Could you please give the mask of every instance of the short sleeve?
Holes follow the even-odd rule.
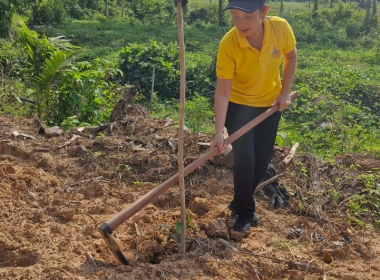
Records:
[[[289,53],[295,48],[296,44],[296,40],[292,29],[288,22],[286,20],[286,29],[285,34],[287,34],[288,35],[284,36],[284,44],[283,53],[285,54]]]
[[[216,74],[218,78],[225,79],[232,79],[236,69],[236,64],[231,51],[229,51],[225,44],[221,43],[220,42],[217,57],[216,70]]]

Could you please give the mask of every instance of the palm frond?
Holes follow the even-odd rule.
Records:
[[[72,45],[68,39],[64,39],[67,37],[63,36],[56,36],[58,37],[49,38],[49,43],[58,49],[63,49],[67,51],[71,51],[76,49],[77,50],[81,48],[73,45]]]
[[[48,90],[56,74],[65,62],[67,57],[65,52],[63,51],[57,51],[52,54],[50,58],[46,59],[44,63],[43,70],[41,74],[37,77],[37,80],[43,91]]]

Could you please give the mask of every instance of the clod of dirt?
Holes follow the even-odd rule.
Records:
[[[248,237],[249,236],[251,232],[245,233],[247,232],[242,232],[236,231],[232,229],[230,229],[229,232],[229,238],[232,240],[239,241],[243,239]],[[252,229],[251,230],[252,232]]]
[[[213,262],[209,259],[207,260],[206,261],[204,265],[203,272],[203,273],[207,275],[214,276],[220,276],[219,267],[218,263]]]
[[[39,157],[38,163],[38,167],[46,171],[50,171],[54,169],[55,168],[55,164],[53,156],[49,154],[41,154]]]
[[[234,163],[233,154],[232,152],[228,152],[220,155],[215,156],[211,159],[210,160],[211,163],[216,166],[226,166],[230,168],[233,168]]]
[[[211,209],[212,205],[209,199],[196,197],[193,201],[190,202],[189,207],[192,212],[198,215],[202,215],[201,216],[207,213]]]
[[[288,279],[286,280],[303,280],[304,278],[304,273],[303,273],[299,271],[294,270],[292,271],[291,271]]]
[[[346,248],[337,248],[339,249],[334,249],[333,255],[334,259],[339,260],[343,260],[347,259]]]
[[[333,262],[333,258],[332,255],[334,252],[333,250],[325,249],[322,252],[322,258],[325,263],[330,264]]]
[[[212,221],[211,222],[206,228],[206,233],[208,237],[213,238],[223,238],[228,239],[229,237],[228,228],[224,220],[222,219],[216,219]]]
[[[203,185],[205,189],[209,194],[213,195],[217,195],[220,189],[219,181],[220,182],[217,178],[211,178],[206,181],[205,181]]]

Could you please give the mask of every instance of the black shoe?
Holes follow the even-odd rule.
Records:
[[[250,230],[251,226],[256,227],[257,227],[259,222],[259,218],[254,214],[253,218],[252,218],[248,216],[238,216],[233,227],[234,230],[236,231],[243,232],[247,232],[247,234]]]
[[[252,219],[251,217],[239,215],[237,218],[233,227],[233,230],[240,232],[244,232],[249,233],[251,226]]]
[[[258,225],[259,221],[259,217],[255,214],[252,215],[254,215],[251,221],[251,225],[255,227]],[[230,213],[234,216],[237,216],[238,215],[234,208],[233,208],[230,203],[227,208],[232,212]]]
[[[257,227],[259,222],[259,218],[255,213],[251,221],[251,225],[254,227]]]

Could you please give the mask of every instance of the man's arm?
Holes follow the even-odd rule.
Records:
[[[213,141],[211,145],[211,148],[216,145],[219,147],[219,153],[221,153],[227,148],[223,146],[224,138],[223,134],[223,130],[225,123],[226,116],[232,84],[232,79],[225,79],[217,78],[217,82],[216,87],[214,101],[215,125],[215,136]]]
[[[296,68],[297,60],[297,51],[295,47],[290,53],[284,54],[283,68],[282,83],[282,89],[274,104],[278,103],[279,105],[279,111],[283,111],[286,108],[291,104],[290,92]]]

